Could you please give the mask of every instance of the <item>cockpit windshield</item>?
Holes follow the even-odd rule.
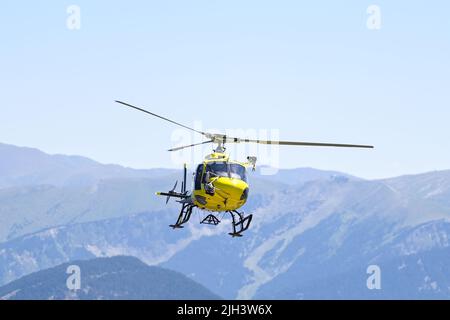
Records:
[[[206,168],[206,172],[210,172],[212,175],[217,176],[224,177],[228,177],[228,167],[226,162],[211,162],[213,163],[208,163]]]
[[[206,173],[210,172],[210,176],[214,176],[234,178],[243,180],[247,182],[246,171],[245,167],[241,165],[236,163],[218,162],[211,162],[206,165]]]

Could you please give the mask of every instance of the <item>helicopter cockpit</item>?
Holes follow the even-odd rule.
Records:
[[[223,161],[219,161],[215,162],[210,162],[205,164],[200,164],[197,168],[195,179],[195,190],[201,190],[201,184],[206,184],[210,178],[217,177],[224,177],[238,179],[242,180],[247,182],[247,178],[246,169],[243,165],[236,163],[231,163]]]

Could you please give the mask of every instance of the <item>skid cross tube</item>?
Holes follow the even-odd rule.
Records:
[[[212,214],[210,214],[204,218],[200,223],[203,224],[213,225],[217,225],[221,222],[220,221],[215,215]]]

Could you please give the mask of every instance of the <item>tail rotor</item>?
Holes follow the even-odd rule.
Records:
[[[166,203],[167,205],[171,197],[182,199],[183,200],[179,200],[182,201],[189,198],[189,191],[185,189],[187,189],[187,168],[185,163],[184,167],[184,171],[183,180],[181,184],[181,191],[180,193],[176,191],[175,191],[177,187],[178,183],[178,179],[175,183],[173,187],[170,191],[166,192],[158,192],[155,194],[162,196],[166,196]]]
[[[172,195],[176,195],[177,193],[175,192],[176,186],[177,188],[178,181],[176,181],[174,186],[173,189],[168,192],[166,200],[166,203],[167,205]]]

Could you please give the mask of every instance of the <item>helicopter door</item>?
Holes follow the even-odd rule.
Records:
[[[203,169],[203,164],[199,164],[196,171],[195,182],[194,189],[197,190],[201,190],[201,185]]]

